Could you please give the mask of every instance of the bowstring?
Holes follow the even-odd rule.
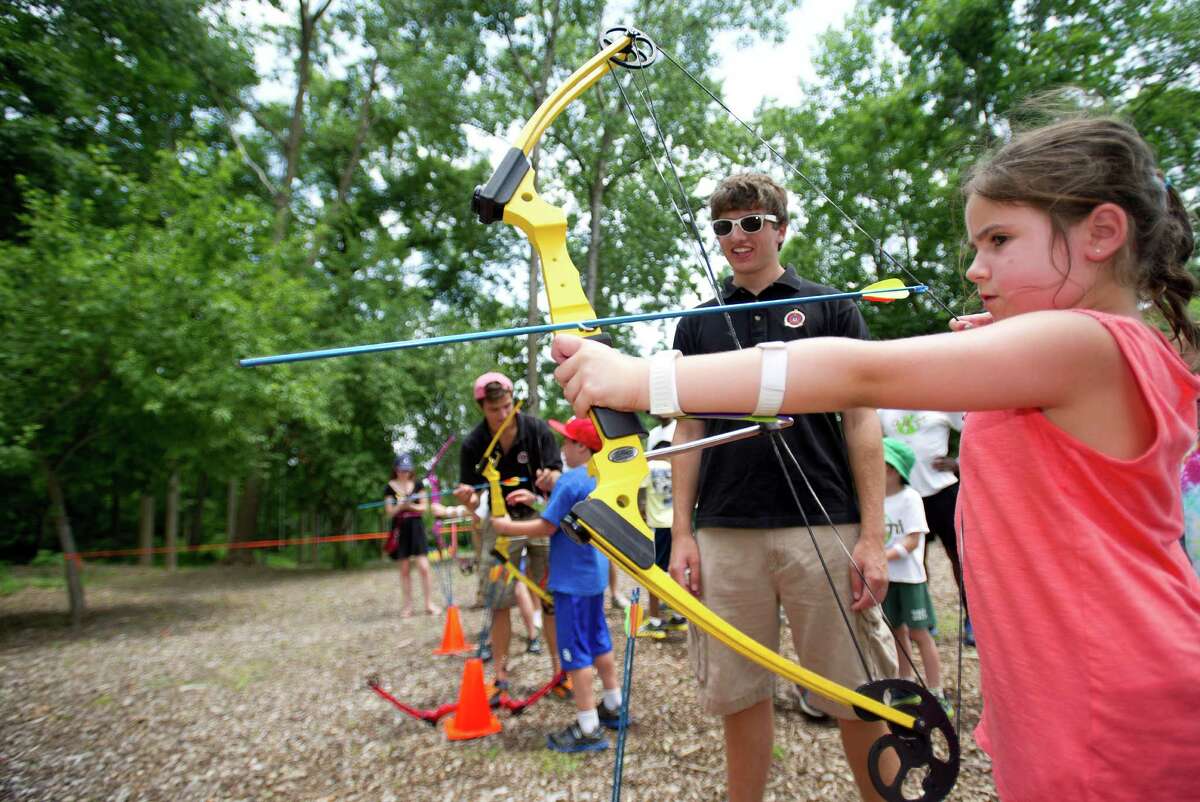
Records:
[[[681,180],[644,78],[640,82],[635,78],[633,82],[640,98],[646,107],[675,184],[674,188],[668,183],[630,102],[620,82],[614,74],[614,81],[660,179],[664,184],[672,206],[691,236],[694,249],[699,256],[717,305],[723,308],[728,306],[724,300],[695,216]],[[798,470],[814,501],[832,530],[842,550],[858,574],[871,598],[879,605],[879,600],[871,590],[830,516],[816,493],[787,442],[779,432],[767,432],[791,498],[801,516],[844,624],[851,639],[859,660],[868,679],[873,680],[874,676],[864,654],[813,528],[783,456],[785,451]],[[744,349],[728,311],[723,311],[722,315],[734,346],[738,350]],[[905,649],[905,656],[923,688],[925,684],[918,667]],[[681,204],[676,204],[676,192]]]
[[[889,265],[899,270],[915,283],[921,283],[907,266],[894,257],[883,245],[881,241],[865,229],[861,224],[805,173],[787,159],[754,128],[742,119],[712,91],[666,51],[656,44],[658,51],[674,66],[748,132],[784,166],[792,173],[803,181],[808,188],[837,211],[841,218],[873,245],[875,249]],[[932,291],[925,293],[943,310],[955,320],[959,319],[958,315]]]
[[[634,85],[648,111],[675,183],[674,191],[667,181],[621,83],[614,74],[614,81],[661,182],[665,185],[673,209],[693,237],[691,242],[713,291],[715,304],[725,307],[712,265],[681,181],[644,79],[643,86]],[[789,445],[779,432],[768,432],[774,451],[793,500],[800,513],[859,657],[869,678],[872,676],[839,595],[791,475],[784,462],[784,452],[793,465],[870,597],[881,609],[885,621],[891,629],[891,623],[840,533]],[[659,52],[745,129],[815,193],[832,206],[853,229],[869,240],[879,254],[913,281],[919,281],[911,270],[897,259],[833,198],[783,155],[665,50],[658,48]],[[961,689],[963,590],[960,581],[957,588],[959,628],[958,649],[959,679],[958,685],[959,703],[956,714],[961,708]],[[899,650],[923,688],[927,686],[910,652],[898,642]],[[723,315],[735,347],[743,349],[727,310]],[[959,317],[935,293],[929,292],[931,299],[954,319]],[[675,199],[677,191],[685,213]]]

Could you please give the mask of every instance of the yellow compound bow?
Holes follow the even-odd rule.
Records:
[[[915,799],[930,802],[946,798],[953,786],[958,772],[959,745],[956,732],[935,698],[914,683],[888,679],[872,681],[855,691],[774,653],[721,618],[654,564],[654,536],[637,509],[637,494],[648,468],[640,437],[647,434],[635,414],[594,407],[589,413],[603,444],[587,466],[598,485],[585,501],[577,503],[562,526],[575,540],[590,542],[645,587],[705,632],[741,655],[793,683],[851,708],[864,720],[884,719],[891,730],[872,747],[868,766],[877,790],[889,800]],[[565,211],[539,197],[530,158],[549,125],[574,101],[616,66],[639,70],[656,60],[657,47],[645,34],[630,28],[613,28],[602,37],[602,49],[576,71],[538,108],[485,186],[476,189],[471,207],[485,225],[502,221],[522,230],[538,252],[552,322],[593,321],[596,317],[566,246],[567,218]],[[883,777],[879,761],[887,750],[894,750],[901,766],[895,777]],[[913,770],[922,773],[920,797],[905,797],[901,785]],[[578,328],[567,333],[608,343],[608,338],[596,328]],[[891,705],[884,702],[919,690],[920,703]],[[943,740],[935,750],[934,733],[940,733]]]

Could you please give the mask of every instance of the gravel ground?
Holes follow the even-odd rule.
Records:
[[[502,714],[503,733],[475,741],[449,743],[439,731],[405,716],[365,687],[365,677],[377,673],[385,689],[412,705],[430,708],[457,697],[462,658],[432,656],[446,617],[399,618],[399,584],[390,564],[353,572],[215,568],[168,575],[161,570],[89,565],[85,626],[74,632],[66,625],[64,592],[30,587],[0,600],[0,799],[77,800],[511,800],[557,802],[610,799],[614,751],[583,756],[554,754],[545,749],[545,734],[571,720],[573,706],[547,697],[518,719]],[[628,737],[622,800],[723,800],[722,735],[718,721],[697,709],[683,634],[664,642],[638,640],[632,701],[635,724]],[[767,800],[857,800],[835,727],[808,722],[799,712],[788,688],[779,690],[775,758]],[[989,764],[969,736],[980,711],[975,651],[966,648],[963,658],[963,761],[953,800],[994,799]],[[955,607],[948,563],[937,545],[929,557],[942,625],[939,642],[948,686],[956,684]],[[549,657],[521,654],[513,664],[515,691],[523,695],[549,679]],[[455,575],[455,594],[469,601],[475,578]],[[475,641],[481,613],[464,612],[468,640]],[[616,614],[609,615],[619,662],[625,649]]]

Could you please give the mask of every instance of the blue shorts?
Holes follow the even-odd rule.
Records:
[[[612,651],[612,645],[604,613],[604,593],[586,596],[554,592],[555,619],[558,648],[563,669],[570,671],[590,667],[596,658]]]

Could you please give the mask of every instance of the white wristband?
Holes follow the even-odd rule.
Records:
[[[895,559],[902,559],[908,556],[910,553],[903,542],[898,542],[889,547],[889,555],[894,553]]]
[[[762,353],[759,394],[756,407],[753,414],[757,416],[775,416],[782,406],[786,386],[788,362],[787,344],[779,341],[758,343],[757,347]]]
[[[678,417],[684,414],[679,405],[676,383],[676,360],[682,353],[677,350],[658,352],[650,357],[650,414],[671,417]]]

